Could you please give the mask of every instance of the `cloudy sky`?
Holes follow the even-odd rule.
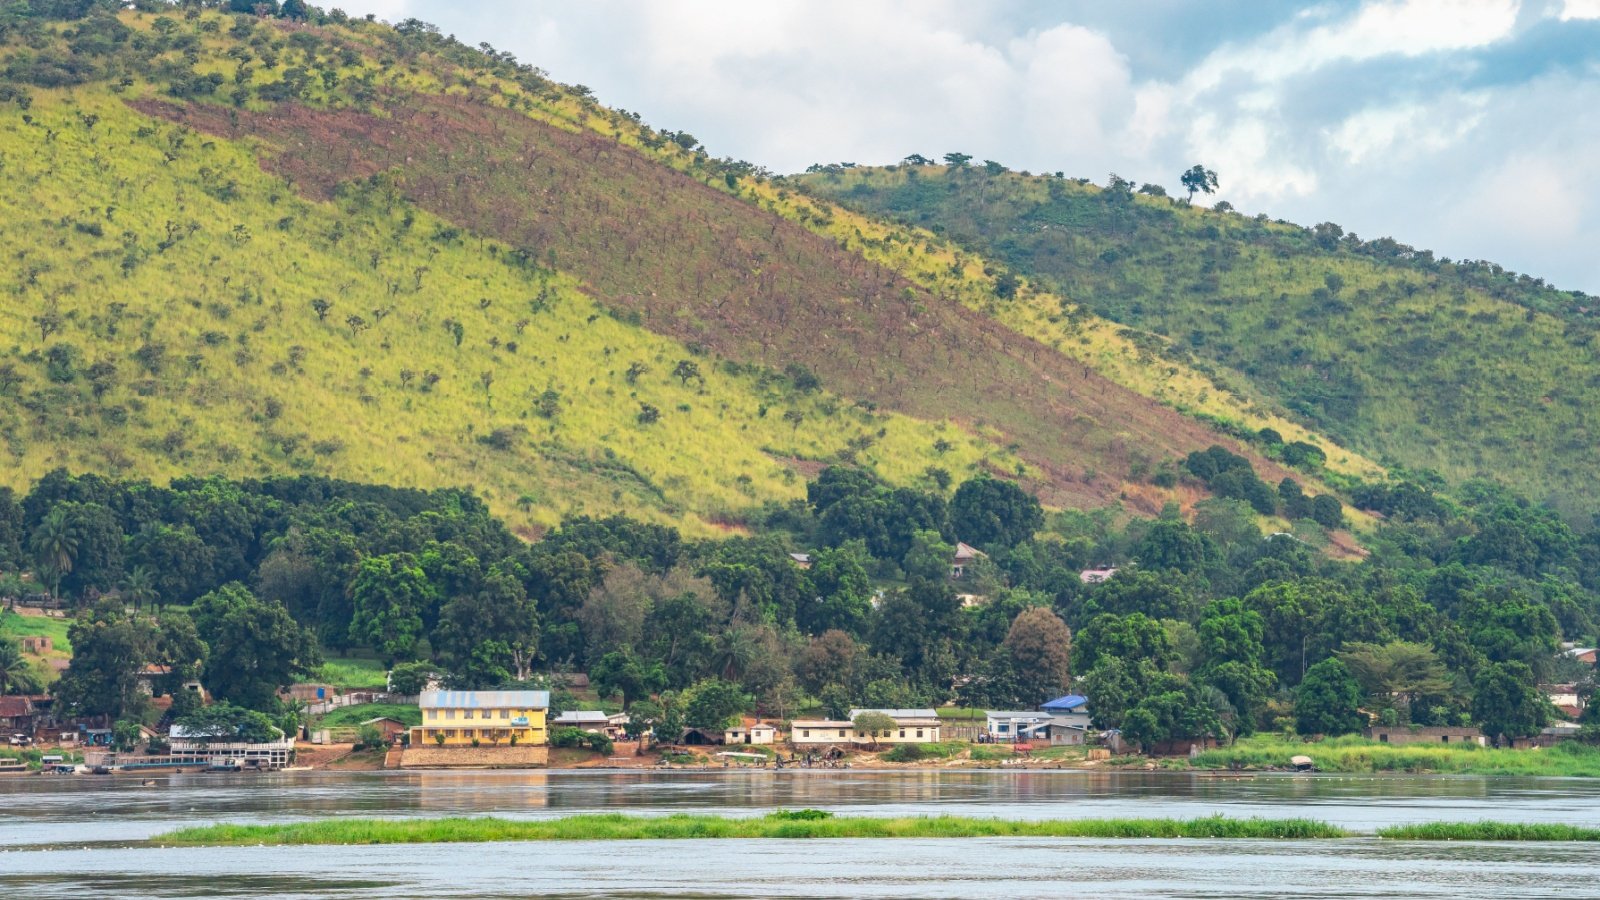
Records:
[[[1376,0],[1306,4],[1252,0],[1061,0],[1051,3],[1022,0],[592,0],[587,3],[471,0],[342,0],[345,11],[388,19],[421,18],[473,45],[486,41],[548,71],[558,81],[588,85],[605,104],[639,112],[654,126],[691,131],[713,151],[790,173],[815,162],[888,163],[916,151],[932,157],[954,149],[1031,171],[1060,171],[1104,183],[1107,172],[1176,189],[1178,173],[1197,161],[1219,172],[1223,197],[1241,209],[1308,224],[1331,220],[1367,238],[1385,235],[1456,258],[1487,258],[1567,287],[1600,293],[1600,0]]]

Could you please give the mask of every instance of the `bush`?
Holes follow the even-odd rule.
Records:
[[[551,745],[558,748],[586,748],[598,753],[609,754],[614,750],[613,741],[603,734],[590,732],[574,727],[563,727],[551,731],[550,741]]]
[[[377,749],[387,746],[382,732],[377,727],[370,725],[363,725],[358,729],[354,750]]]

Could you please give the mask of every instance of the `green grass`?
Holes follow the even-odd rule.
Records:
[[[1389,839],[1433,841],[1528,841],[1551,842],[1600,842],[1600,828],[1585,827],[1556,823],[1510,823],[1481,821],[1462,823],[1426,823],[1391,826],[1379,829],[1376,836]]]
[[[815,838],[951,838],[994,837],[1326,839],[1348,836],[1342,828],[1306,819],[1232,819],[1219,816],[1193,819],[1099,819],[1023,821],[950,816],[892,818],[813,816],[779,813],[759,818],[735,818],[705,815],[642,817],[619,814],[586,815],[536,821],[475,818],[404,820],[358,819],[267,825],[222,824],[181,829],[154,837],[155,843],[185,846],[437,843],[501,841],[750,838],[808,839]]]
[[[893,762],[908,762],[926,759],[947,759],[959,755],[974,746],[968,742],[954,741],[937,742],[894,745],[881,755],[882,759]]]
[[[334,710],[320,718],[318,727],[333,729],[342,728],[357,728],[361,722],[378,717],[390,717],[400,721],[409,727],[421,724],[421,709],[413,705],[371,703],[342,707]]]
[[[376,659],[356,657],[329,657],[317,671],[312,680],[323,682],[346,689],[384,689],[387,685],[387,669]]]
[[[1422,743],[1397,746],[1349,736],[1308,743],[1261,735],[1239,740],[1234,746],[1201,752],[1192,763],[1200,768],[1288,768],[1293,755],[1309,756],[1320,771],[1355,773],[1389,772],[1576,777],[1600,777],[1600,749],[1568,741],[1543,750],[1490,749],[1471,744],[1450,745]]]
[[[48,616],[23,615],[9,610],[0,611],[0,635],[15,638],[39,636],[50,637],[56,651],[70,653],[71,647],[67,632],[73,623],[73,619]]]
[[[948,720],[964,722],[986,721],[986,710],[973,708],[947,707],[942,707],[935,710],[938,717],[942,720]]]

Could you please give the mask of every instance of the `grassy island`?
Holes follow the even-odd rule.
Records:
[[[1481,821],[1456,823],[1427,823],[1395,826],[1379,829],[1376,835],[1381,838],[1400,840],[1446,841],[1519,841],[1542,842],[1589,842],[1600,841],[1600,829],[1556,823],[1512,823]]]
[[[892,818],[839,817],[817,810],[779,811],[763,817],[738,818],[708,815],[634,816],[618,814],[583,815],[544,820],[513,820],[485,818],[327,820],[301,823],[258,825],[223,824],[186,828],[153,839],[163,845],[250,845],[375,844],[558,840],[619,840],[731,838],[959,838],[982,837],[1311,839],[1347,837],[1345,830],[1314,820],[1209,817],[1192,819],[1102,819],[1025,821],[953,816]]]

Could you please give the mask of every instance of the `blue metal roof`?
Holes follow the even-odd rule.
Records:
[[[1050,711],[1063,711],[1075,709],[1087,703],[1087,698],[1081,695],[1068,694],[1057,698],[1040,705],[1040,709]]]

